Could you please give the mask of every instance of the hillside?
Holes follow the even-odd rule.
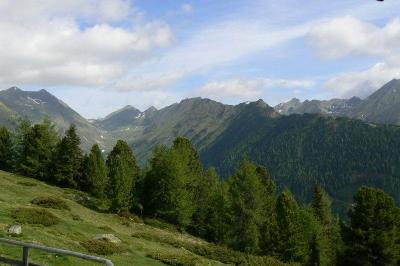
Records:
[[[245,154],[252,160],[268,168],[278,185],[282,188],[287,186],[301,199],[305,201],[310,200],[313,184],[317,181],[323,185],[339,204],[347,208],[347,204],[351,202],[351,197],[360,185],[368,185],[381,188],[390,193],[399,201],[400,183],[400,128],[396,126],[389,126],[370,124],[360,121],[343,118],[326,117],[314,114],[282,116],[277,118],[265,119],[262,112],[244,113],[235,119],[217,139],[208,147],[202,151],[201,156],[204,163],[209,166],[214,164],[222,175],[229,176],[238,165]]]
[[[222,261],[239,259],[243,257],[240,253],[220,248],[186,234],[179,233],[171,226],[152,220],[145,220],[146,224],[137,218],[133,220],[115,215],[92,210],[78,203],[77,199],[85,198],[84,193],[73,190],[57,188],[35,180],[0,171],[0,225],[2,237],[12,238],[22,241],[38,243],[44,245],[72,250],[88,254],[91,253],[84,246],[85,241],[92,239],[95,235],[107,233],[113,234],[122,240],[117,252],[109,257],[116,265],[164,265],[161,261],[169,262],[170,265],[230,265],[214,260],[218,257]],[[12,236],[5,233],[8,226],[17,222],[12,217],[12,213],[25,208],[34,209],[42,209],[29,202],[40,196],[55,197],[66,202],[69,210],[46,208],[60,220],[58,224],[48,226],[26,222],[22,224],[22,236]],[[100,265],[88,263],[73,258],[31,251],[31,262],[47,265]],[[9,258],[19,259],[21,255],[21,249],[10,246],[0,244],[0,254]],[[286,265],[273,259],[265,258],[265,265]],[[148,224],[159,225],[155,227]]]
[[[45,90],[35,91],[24,91],[16,87],[13,87],[6,90],[0,91],[0,124],[7,125],[11,127],[15,126],[16,122],[19,118],[27,118],[34,123],[38,123],[42,121],[45,116],[49,117],[61,134],[72,124],[76,125],[80,134],[82,137],[82,147],[88,149],[92,144],[97,143],[106,149],[112,145],[112,138],[105,132],[100,131],[67,105]]]
[[[127,140],[132,146],[137,157],[143,162],[147,160],[155,146],[161,144],[170,145],[175,138],[179,136],[184,136],[190,139],[200,152],[212,143],[238,115],[245,112],[253,112],[253,109],[262,109],[266,117],[273,117],[280,116],[274,110],[261,100],[250,103],[244,103],[237,105],[226,105],[209,99],[197,98],[190,98],[159,110],[151,108],[141,113],[131,113],[130,117],[134,120],[129,124],[121,123],[120,114],[124,114],[133,109],[126,109],[109,115],[105,120],[93,122],[97,125],[101,124],[105,130],[107,124],[119,125],[114,128],[107,127],[110,133],[114,138]]]

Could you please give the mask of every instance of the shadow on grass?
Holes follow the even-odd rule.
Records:
[[[0,256],[0,263],[6,264],[9,265],[21,266],[24,264],[21,261],[8,258],[7,258]],[[29,263],[29,266],[40,266],[42,265],[31,263]]]

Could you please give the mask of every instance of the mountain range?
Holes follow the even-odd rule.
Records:
[[[18,119],[27,118],[34,123],[39,123],[47,116],[55,125],[61,134],[72,124],[76,125],[82,140],[82,147],[87,149],[94,143],[98,143],[103,149],[107,149],[110,146],[112,138],[107,132],[98,129],[86,119],[84,118],[66,104],[45,90],[35,91],[24,91],[16,87],[13,87],[6,90],[0,91],[0,124],[5,125],[12,128],[16,126]]]
[[[336,99],[324,101],[315,100],[302,102],[296,99],[271,107],[262,100],[234,105],[227,105],[209,99],[197,98],[186,99],[159,110],[151,107],[143,112],[131,106],[127,106],[101,119],[87,120],[51,94],[44,90],[33,92],[23,91],[15,87],[0,92],[0,123],[14,128],[18,118],[26,117],[35,122],[40,122],[46,115],[52,120],[61,133],[72,123],[76,124],[82,139],[83,148],[87,149],[94,143],[99,143],[106,152],[110,150],[117,139],[124,139],[131,145],[139,161],[145,163],[150,157],[154,147],[161,144],[170,145],[177,136],[184,136],[190,139],[198,150],[201,158],[206,166],[215,166],[223,178],[231,175],[244,156],[268,168],[281,189],[288,185],[300,199],[309,200],[313,183],[317,181],[325,186],[334,199],[337,206],[345,205],[352,201],[350,197],[360,185],[366,184],[384,188],[400,201],[400,120],[400,80],[392,80],[367,98]]]
[[[296,114],[315,113],[327,115],[344,116],[369,122],[400,125],[400,79],[394,79],[386,84],[381,88],[363,100],[357,97],[353,97],[349,99],[316,100],[307,100],[303,102],[295,98],[294,98],[287,102],[279,104],[273,108],[278,112],[284,115]]]

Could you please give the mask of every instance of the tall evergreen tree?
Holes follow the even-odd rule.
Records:
[[[111,200],[111,204],[110,211],[117,212],[128,210],[131,208],[134,196],[133,193],[135,188],[135,184],[140,174],[140,170],[137,164],[136,159],[129,145],[124,140],[119,140],[107,158],[107,162],[109,181],[109,189],[108,193]]]
[[[0,169],[3,170],[8,171],[12,170],[13,158],[13,145],[11,135],[7,128],[3,127],[0,127]]]
[[[85,160],[84,175],[85,175],[84,182],[80,187],[84,190],[99,198],[104,199],[106,196],[106,189],[108,181],[108,172],[104,158],[98,144],[92,146],[90,153]]]
[[[18,122],[14,135],[13,143],[14,149],[14,156],[13,160],[14,170],[18,172],[22,172],[21,169],[21,163],[23,160],[24,155],[23,152],[24,148],[24,144],[26,143],[25,139],[32,127],[31,121],[27,119],[20,119]]]
[[[261,179],[265,192],[263,199],[264,202],[263,211],[264,222],[261,226],[261,247],[263,255],[272,255],[273,245],[274,232],[276,229],[276,186],[270,174],[266,168],[262,166],[257,166],[257,172]]]
[[[308,243],[304,236],[304,233],[302,225],[303,222],[300,208],[290,191],[286,189],[279,196],[277,200],[276,219],[276,223],[277,227],[274,246],[277,254],[283,261],[292,262],[298,262],[302,263],[306,262],[307,258]]]
[[[234,176],[232,176],[229,182],[229,190],[230,214],[231,216],[229,237],[231,241],[231,246],[238,250],[251,253],[258,252],[260,249],[260,228],[264,221],[264,202],[265,190],[260,176],[257,170],[257,166],[253,164],[246,158],[245,158]]]
[[[318,260],[316,265],[331,265],[335,264],[336,256],[337,256],[336,252],[337,248],[334,244],[338,245],[340,236],[339,235],[338,225],[336,221],[333,216],[331,208],[331,201],[328,195],[322,187],[318,184],[316,184],[314,189],[314,193],[313,197],[312,206],[314,214],[319,224],[315,226],[316,231],[313,240],[313,246],[312,251],[314,255],[318,254]],[[315,255],[313,258],[316,259]]]
[[[19,170],[22,174],[42,180],[47,180],[49,176],[53,155],[58,136],[54,128],[54,125],[47,119],[45,119],[42,124],[37,124],[28,130],[23,137],[22,148],[19,160]]]
[[[216,218],[214,215],[221,215],[221,213],[215,213],[215,206],[213,206],[215,203],[220,183],[218,175],[215,168],[210,168],[207,172],[198,176],[196,180],[194,180],[195,184],[195,188],[193,192],[193,199],[196,209],[193,215],[191,224],[190,229],[191,232],[196,235],[211,241],[214,241],[215,239],[214,225],[212,224]]]
[[[193,196],[189,188],[190,176],[186,175],[190,173],[187,162],[183,161],[179,151],[161,145],[154,150],[153,157],[150,162],[150,168],[145,177],[145,197],[143,201],[144,209],[146,214],[159,217],[167,221],[180,226],[185,227],[189,225],[195,208],[193,201]]]
[[[56,150],[54,165],[54,175],[55,181],[62,186],[77,188],[82,176],[82,170],[83,156],[82,151],[80,147],[80,139],[77,134],[75,125],[71,125],[60,142],[58,144]]]
[[[187,166],[186,170],[187,170],[188,174],[196,176],[199,176],[203,174],[203,167],[201,161],[200,161],[198,153],[194,147],[189,139],[183,137],[179,137],[174,140],[174,141],[172,149],[179,155],[180,159],[181,162]]]
[[[331,205],[331,201],[328,196],[324,189],[318,184],[316,184],[314,190],[312,205],[314,212],[320,223],[325,226],[332,224],[332,216]]]
[[[347,265],[379,266],[382,265],[399,265],[400,261],[400,210],[396,206],[393,198],[381,190],[367,187],[362,187],[357,193],[354,198],[354,202],[348,214],[350,219],[350,225],[343,228],[344,240],[346,246],[346,250],[344,260]]]

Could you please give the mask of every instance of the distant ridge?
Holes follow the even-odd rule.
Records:
[[[24,91],[16,87],[12,87],[6,90],[0,91],[0,124],[6,125],[13,128],[16,124],[19,118],[27,118],[34,123],[40,123],[46,116],[50,118],[60,132],[61,133],[65,131],[71,124],[75,124],[82,137],[82,147],[87,149],[95,143],[98,143],[103,149],[109,146],[111,141],[104,132],[100,132],[97,128],[71,108],[65,103],[54,96],[46,90],[32,91]]]

